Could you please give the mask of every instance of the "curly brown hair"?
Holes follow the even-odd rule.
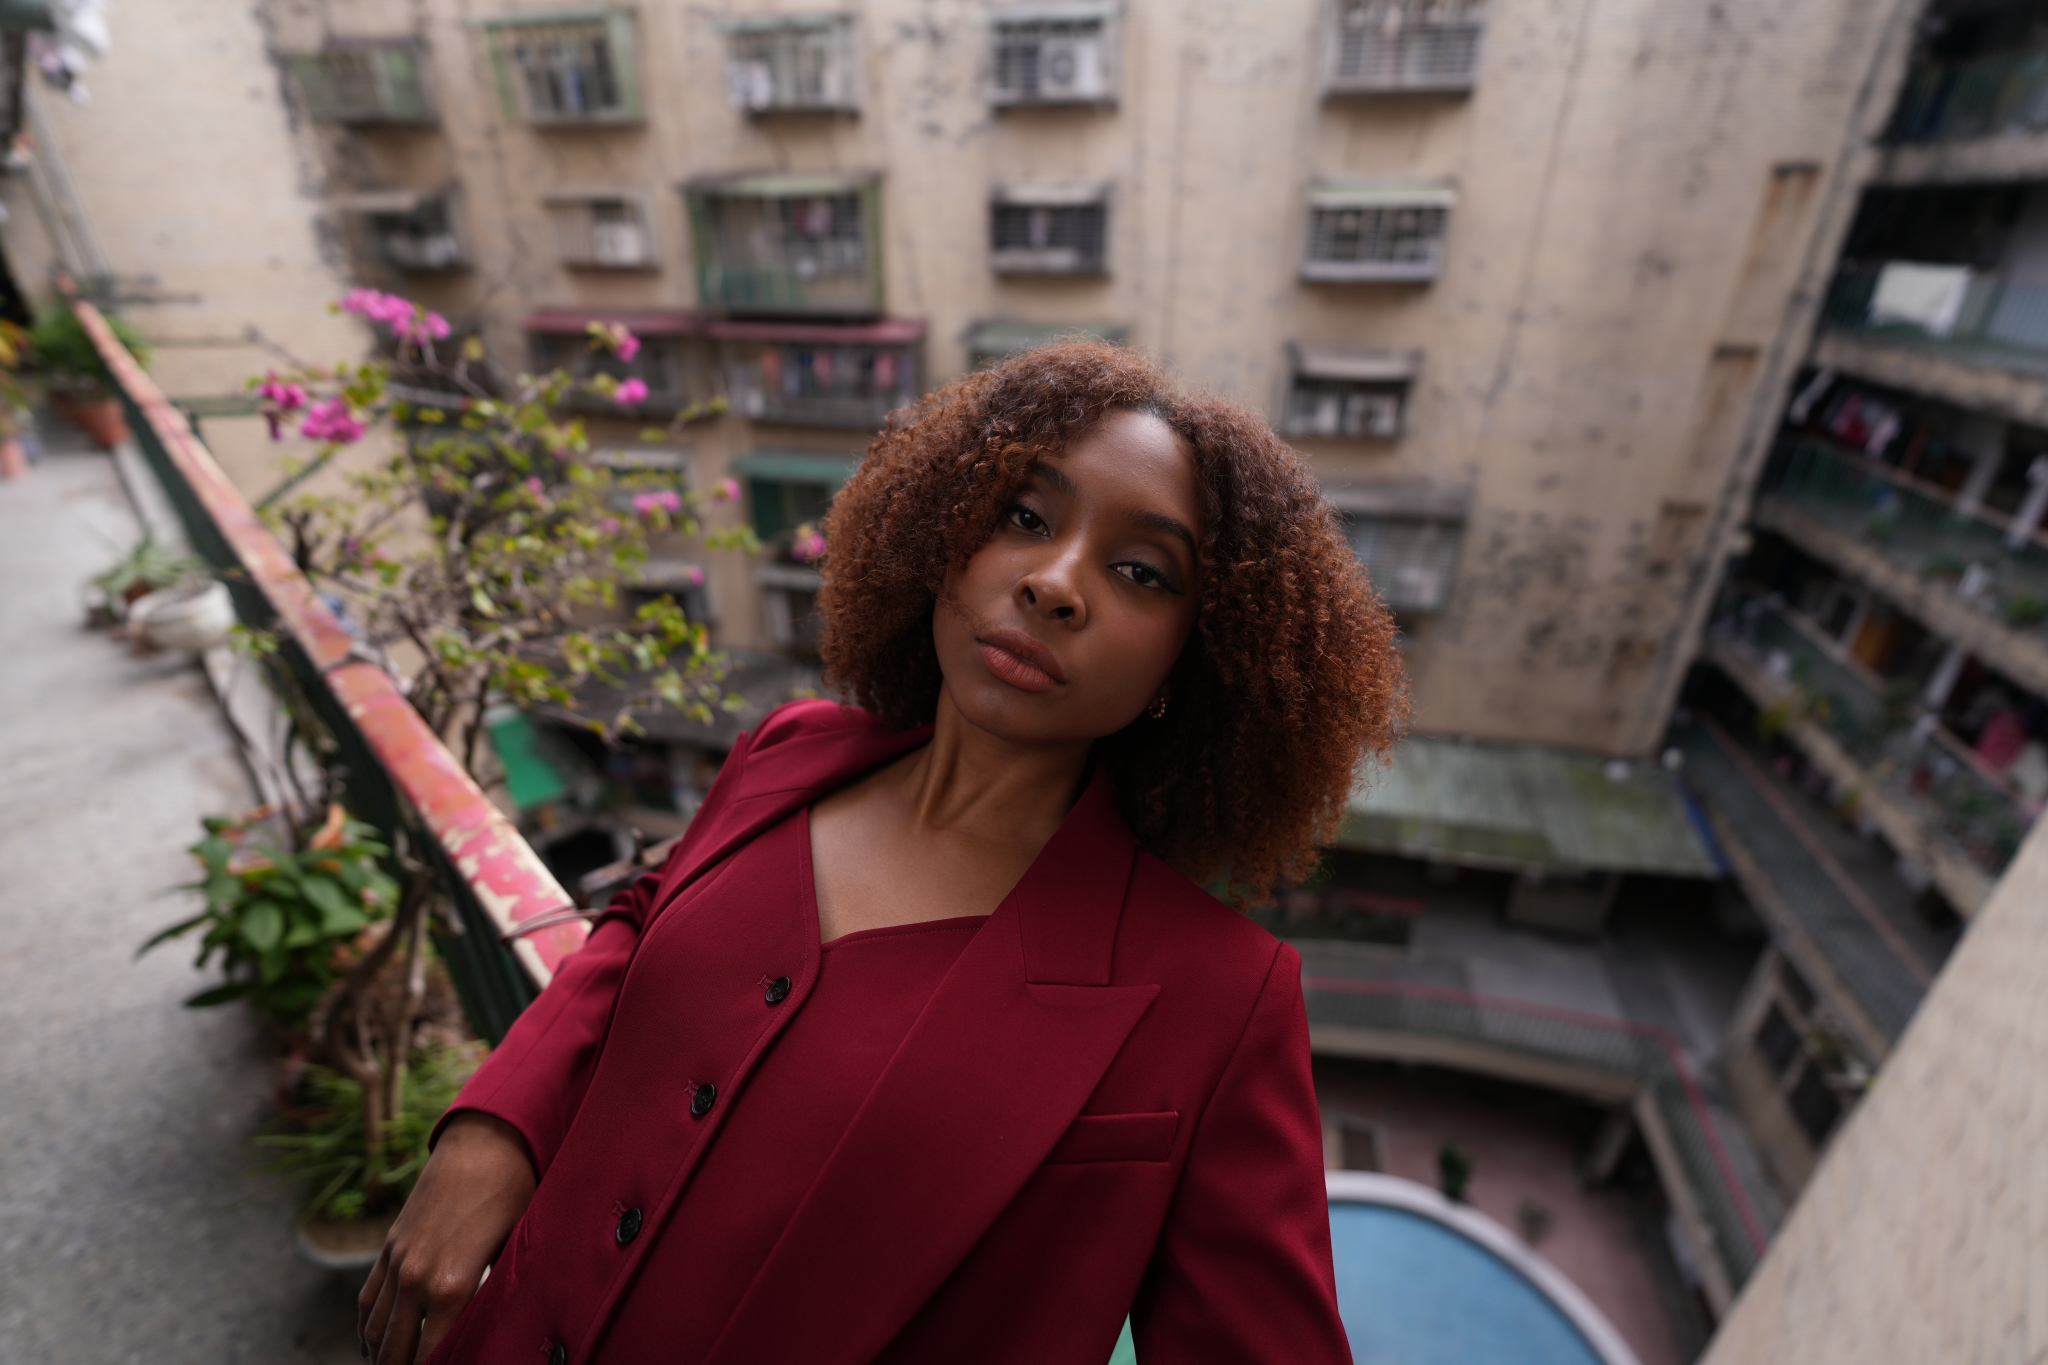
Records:
[[[1196,626],[1169,679],[1171,703],[1163,718],[1143,717],[1098,743],[1120,810],[1142,846],[1199,883],[1225,873],[1237,904],[1265,899],[1279,883],[1304,875],[1338,824],[1361,761],[1386,754],[1406,714],[1406,696],[1391,617],[1372,590],[1313,474],[1260,418],[1234,403],[1176,389],[1158,364],[1132,350],[1077,339],[1024,352],[933,392],[879,434],[826,516],[820,647],[828,681],[891,726],[906,727],[933,719],[942,681],[931,629],[944,578],[986,542],[1038,459],[1056,456],[1113,408],[1155,414],[1182,437],[1193,457],[1201,508],[1201,598]]]

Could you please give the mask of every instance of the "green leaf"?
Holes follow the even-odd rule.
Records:
[[[230,1002],[247,994],[253,988],[248,982],[233,982],[197,993],[182,1002],[184,1006],[194,1008],[210,1007]]]
[[[183,934],[207,920],[211,912],[202,913],[168,927],[151,936],[137,951],[138,957],[165,941]]]
[[[234,849],[234,845],[217,834],[213,834],[193,846],[191,852],[203,862],[210,873],[217,873],[223,870]]]
[[[241,917],[241,935],[250,946],[260,953],[266,953],[275,948],[281,940],[285,926],[284,913],[276,903],[268,900],[261,900],[252,904]]]
[[[332,913],[323,912],[321,930],[324,935],[331,938],[345,937],[360,932],[369,922],[368,916],[361,911],[350,907],[344,907]]]
[[[301,881],[301,888],[306,900],[321,912],[323,920],[347,913],[350,909],[348,896],[333,882],[322,876],[308,876]]]

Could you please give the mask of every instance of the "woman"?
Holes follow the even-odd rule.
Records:
[[[1360,760],[1389,744],[1402,706],[1392,632],[1309,473],[1257,418],[1224,402],[1175,392],[1152,363],[1116,347],[1070,342],[1033,351],[939,391],[877,439],[829,515],[821,649],[829,679],[862,709],[820,701],[782,707],[739,743],[673,857],[617,900],[464,1091],[359,1300],[366,1355],[407,1363],[423,1345],[437,1362],[1104,1362],[1128,1314],[1143,1361],[1348,1361],[1335,1301],[1298,956],[1197,887],[1214,879],[1242,903],[1305,871],[1339,814]]]

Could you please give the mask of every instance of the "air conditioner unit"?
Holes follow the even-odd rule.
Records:
[[[646,236],[638,222],[600,219],[592,223],[590,231],[591,260],[596,265],[614,267],[634,267],[648,263]]]
[[[1048,36],[1040,41],[1038,55],[1038,85],[1040,99],[1086,101],[1103,99],[1111,93],[1101,37],[1091,34]]]

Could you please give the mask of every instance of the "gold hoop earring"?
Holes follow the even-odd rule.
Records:
[[[1163,718],[1167,710],[1168,698],[1163,691],[1146,710],[1146,714],[1151,718],[1157,720]]]

